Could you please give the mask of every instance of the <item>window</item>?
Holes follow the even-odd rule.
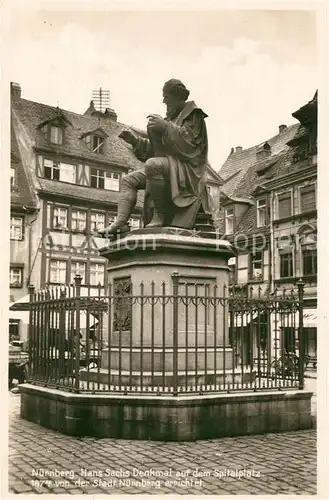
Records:
[[[281,339],[282,345],[282,349],[283,349],[285,353],[290,352],[295,352],[296,350],[296,329],[292,327],[282,327]]]
[[[278,209],[278,216],[277,218],[281,219],[292,215],[291,196],[291,191],[278,195],[278,205],[277,203]]]
[[[105,173],[104,171],[92,168],[91,171],[91,187],[97,188],[104,189],[104,185]]]
[[[236,266],[236,258],[234,257],[232,258],[230,258],[228,262],[229,270],[229,283],[235,283],[236,281],[236,273],[237,269]]]
[[[104,276],[105,268],[104,264],[92,263],[90,265],[90,285],[97,286],[99,285],[104,286]]]
[[[55,180],[60,180],[60,169],[59,164],[56,163],[51,160],[44,159],[44,177],[48,179]]]
[[[105,180],[105,184],[104,188],[108,190],[119,191],[120,187],[120,175],[117,173],[113,173],[107,172],[106,175]]]
[[[82,282],[85,282],[86,270],[86,263],[84,262],[72,261],[71,266],[71,282],[74,282],[74,279],[76,275],[81,275],[82,277]]]
[[[16,169],[12,167],[11,166],[10,173],[10,186],[12,190],[16,185]]]
[[[303,275],[307,276],[308,275],[316,275],[317,273],[317,250],[315,249],[304,249],[302,250],[303,262]]]
[[[44,177],[48,179],[54,180],[58,180],[63,182],[76,183],[76,166],[74,165],[62,163],[56,163],[52,160],[44,159]]]
[[[54,207],[53,216],[53,228],[67,228],[67,210],[66,208]]]
[[[91,216],[91,230],[93,231],[97,231],[105,228],[105,214],[103,213],[92,213]]]
[[[20,338],[19,332],[20,330],[20,320],[10,318],[9,321],[9,341],[15,340],[19,340]]]
[[[261,227],[266,225],[266,211],[267,205],[265,197],[264,199],[257,200],[257,227]]]
[[[10,270],[10,287],[12,288],[19,287],[17,288],[22,287],[22,279],[23,269],[20,267],[11,267]]]
[[[233,234],[234,230],[234,210],[232,209],[227,209],[225,212],[225,234],[229,234],[227,235]]]
[[[311,185],[313,186],[308,186],[300,188],[300,209],[302,213],[314,210],[316,210],[316,194],[315,185]]]
[[[49,136],[50,138],[50,142],[54,144],[62,144],[63,142],[63,130],[59,127],[50,125],[50,131]]]
[[[120,187],[120,175],[117,173],[106,172],[95,168],[91,168],[91,187],[116,191],[119,191]]]
[[[45,139],[51,143],[54,144],[62,144],[63,142],[63,130],[61,127],[53,125],[52,125],[48,123],[46,125],[42,127],[42,130],[44,134]]]
[[[86,144],[88,148],[91,151],[98,154],[103,154],[104,150],[104,138],[102,137],[97,136],[93,135],[87,135],[84,139]]]
[[[50,263],[50,283],[64,284],[66,281],[67,262],[66,261],[58,260],[51,260]]]
[[[261,280],[263,276],[263,257],[262,252],[255,252],[254,254],[250,254],[250,268],[249,279]]]
[[[10,239],[13,240],[21,241],[23,238],[23,217],[17,217],[13,216],[12,218],[11,216],[10,231]]]
[[[71,229],[77,231],[84,231],[86,228],[86,212],[77,210],[72,210],[71,225]]]
[[[139,229],[140,227],[140,219],[132,218],[129,221],[129,223],[132,229]]]
[[[293,277],[293,254],[292,250],[288,250],[284,252],[280,252],[280,277],[283,278],[289,277]]]

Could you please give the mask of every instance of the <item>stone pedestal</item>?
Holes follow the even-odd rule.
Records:
[[[258,384],[247,385],[254,373],[238,363],[229,342],[227,308],[222,300],[214,300],[214,296],[223,297],[228,283],[228,258],[233,254],[229,242],[208,238],[200,238],[194,233],[170,229],[156,233],[145,230],[135,231],[123,238],[106,246],[101,252],[109,260],[108,271],[111,295],[116,295],[120,286],[134,298],[128,305],[122,294],[120,315],[128,310],[127,320],[118,329],[118,318],[113,315],[114,302],[111,298],[109,310],[105,307],[102,322],[108,324],[108,348],[102,352],[101,367],[80,372],[79,388],[75,394],[69,386],[65,390],[28,384],[21,385],[21,417],[69,435],[166,441],[180,441],[210,439],[226,436],[297,430],[311,427],[311,393],[282,386],[279,390],[262,389]],[[199,299],[198,308],[194,303],[194,295],[202,296],[202,292],[207,298],[208,308]]]
[[[133,297],[128,321],[129,328],[117,328],[114,321],[110,319],[109,348],[102,352],[101,368],[80,374],[87,380],[117,385],[120,378],[123,385],[146,386],[170,386],[175,383],[182,386],[248,382],[251,376],[247,369],[241,374],[229,344],[228,325],[228,307],[215,298],[228,296],[228,260],[234,253],[228,241],[207,237],[200,237],[197,232],[171,228],[137,230],[113,242],[109,242],[101,251],[101,255],[108,259],[107,269],[109,286],[112,296],[124,292]]]

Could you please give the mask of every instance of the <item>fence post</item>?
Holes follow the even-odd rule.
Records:
[[[64,376],[65,370],[65,348],[66,326],[65,301],[66,295],[66,290],[61,288],[60,293],[59,316],[59,358],[58,363],[59,361],[59,384],[62,377],[63,377],[63,383],[65,384]]]
[[[299,280],[297,284],[298,288],[298,303],[299,325],[299,389],[304,389],[304,376],[305,354],[305,349],[303,321],[303,305],[304,285],[303,281]]]
[[[79,392],[80,388],[80,324],[81,302],[81,297],[80,299],[82,276],[77,274],[74,279],[76,288],[75,289],[75,302],[76,314],[75,349],[75,392]]]
[[[178,284],[179,276],[178,272],[172,273],[173,287],[173,395],[177,397],[178,391]]]
[[[33,349],[32,347],[33,339],[34,317],[33,312],[33,308],[32,303],[34,302],[35,298],[35,289],[34,285],[30,284],[28,287],[29,297],[29,316],[28,339],[28,380],[32,379],[31,378],[32,372],[32,367],[34,370]]]

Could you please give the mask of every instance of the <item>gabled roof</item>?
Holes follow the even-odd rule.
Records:
[[[16,178],[15,186],[11,191],[11,209],[22,209],[23,207],[33,209],[37,208],[37,203],[32,193],[28,179],[27,173],[25,171],[23,163],[21,157],[21,152],[19,148],[14,127],[11,121],[11,166],[15,168]]]
[[[295,150],[294,146],[299,143],[300,138],[310,134],[309,130],[299,123],[284,128],[280,133],[264,142],[245,150],[232,151],[219,173],[224,177],[224,184],[222,188],[222,197],[226,196],[227,200],[236,200],[240,202],[244,199],[251,200],[256,196],[266,192],[266,187],[271,179],[276,179],[308,169],[309,165],[304,166],[293,161]],[[258,232],[265,234],[269,232],[269,226],[256,228],[257,210],[256,204],[252,204],[242,217],[236,229],[236,233],[252,234]],[[311,117],[317,116],[313,109],[317,103],[317,92],[312,100],[300,110],[312,108]],[[223,211],[218,216],[216,221],[219,228],[223,228],[224,224]],[[255,154],[262,149],[267,149],[271,154],[262,158]]]
[[[81,135],[81,138],[83,138],[89,135],[95,134],[103,137],[108,137],[108,135],[104,129],[103,127],[99,127],[94,130],[92,130],[85,132]]]
[[[229,202],[245,204],[249,204],[250,205],[254,203],[251,199],[235,197],[233,196],[228,196],[225,192],[221,192],[220,196],[220,200],[221,204],[228,204]]]
[[[318,91],[316,91],[312,99],[307,103],[293,113],[292,112],[292,116],[300,121],[300,123],[308,125],[315,121],[316,124],[317,119],[318,97]]]
[[[288,149],[287,142],[292,139],[297,131],[300,124],[293,124],[285,129],[275,136],[268,140],[246,149],[242,149],[241,151],[232,152],[228,157],[219,172],[224,181],[223,190],[228,196],[237,195],[236,191],[248,169],[254,165],[257,161],[256,153],[262,145],[266,142],[270,145],[272,154],[272,156],[277,154],[284,149]],[[242,197],[246,197],[245,193]]]
[[[212,180],[216,182],[220,185],[223,185],[223,181],[224,182],[222,178],[219,174],[219,173],[214,170],[208,162],[207,168],[208,180]]]
[[[48,118],[39,124],[38,128],[41,128],[48,123],[60,124],[64,127],[71,125],[72,127],[72,123],[70,121],[61,110],[57,108],[56,113],[50,118]]]
[[[86,160],[100,160],[107,161],[111,164],[134,169],[142,168],[143,164],[135,157],[131,147],[118,137],[122,130],[126,129],[126,126],[110,118],[112,117],[103,118],[86,115],[82,115],[66,110],[61,110],[61,112],[72,125],[68,125],[65,130],[65,137],[64,144],[53,146],[56,153],[71,154]],[[34,146],[40,148],[50,146],[42,133],[38,131],[38,127],[41,123],[46,122],[54,118],[58,113],[58,109],[52,106],[47,105],[24,99],[16,99],[12,104],[22,125],[26,130]],[[90,151],[81,139],[82,134],[87,134],[100,128],[100,126],[109,137],[108,146],[102,155]]]

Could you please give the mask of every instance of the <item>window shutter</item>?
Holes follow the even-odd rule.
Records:
[[[84,166],[83,164],[79,164],[77,167],[76,178],[76,182],[78,185],[81,184],[81,178],[83,174],[83,170]]]
[[[87,186],[90,186],[90,166],[86,165],[84,167],[83,175],[84,174],[83,178],[82,183],[83,184]]]
[[[66,182],[72,183],[76,183],[76,166],[71,164],[60,163],[60,180]]]
[[[37,176],[42,177],[44,176],[43,161],[43,157],[41,155],[37,155],[37,159],[36,166]]]

